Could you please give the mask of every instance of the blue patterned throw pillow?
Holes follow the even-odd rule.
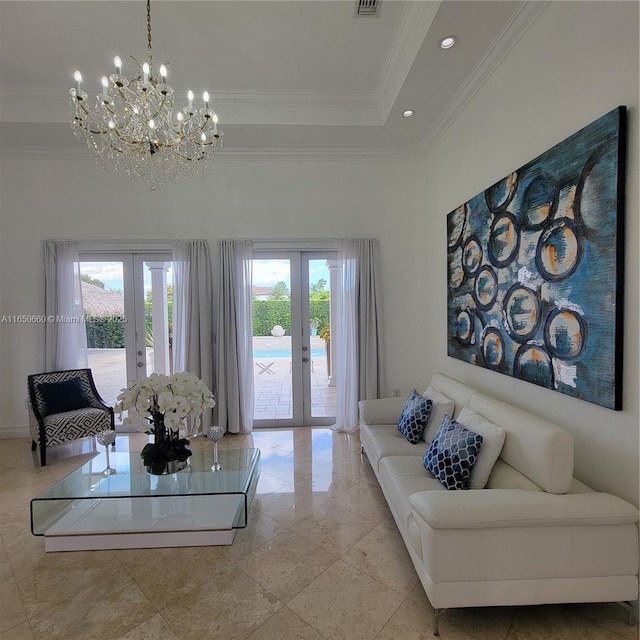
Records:
[[[398,423],[398,429],[410,443],[415,444],[421,439],[431,411],[432,401],[421,395],[417,390],[413,389],[410,393],[406,401]]]
[[[423,457],[423,463],[427,470],[446,488],[459,490],[468,488],[468,484],[472,468],[476,461],[483,440],[482,436],[467,429],[446,415]]]

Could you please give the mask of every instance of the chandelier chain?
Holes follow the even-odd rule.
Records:
[[[147,0],[147,27],[148,47],[149,59],[150,65],[153,57],[152,51],[151,28],[151,19],[150,0]]]

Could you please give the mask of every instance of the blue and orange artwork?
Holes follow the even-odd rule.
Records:
[[[626,108],[621,105],[447,214],[448,268],[448,356],[613,409],[621,409],[624,178],[626,130]]]

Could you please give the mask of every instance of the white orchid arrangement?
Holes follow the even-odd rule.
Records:
[[[202,413],[207,409],[212,408],[216,405],[213,394],[195,374],[188,372],[180,372],[170,376],[154,373],[148,377],[137,381],[128,388],[122,389],[114,409],[122,418],[122,412],[127,411],[127,416],[124,420],[124,426],[141,426],[148,422],[156,426],[161,419],[167,429],[179,429],[188,415],[193,417],[195,430],[199,427]]]

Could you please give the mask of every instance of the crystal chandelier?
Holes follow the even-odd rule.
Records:
[[[129,56],[131,66],[135,68],[135,77],[129,80],[122,73],[122,62],[119,56],[114,58],[115,74],[102,77],[102,93],[96,97],[95,107],[91,111],[87,94],[81,88],[82,77],[79,71],[74,73],[75,87],[70,89],[71,126],[79,140],[86,136],[88,146],[95,151],[98,163],[106,168],[108,161],[113,161],[116,168],[127,172],[134,181],[149,182],[153,191],[164,184],[175,182],[180,176],[196,174],[206,175],[210,173],[215,151],[222,146],[223,133],[218,128],[218,117],[209,107],[209,94],[205,91],[203,95],[204,108],[194,108],[192,90],[187,93],[188,104],[174,116],[174,90],[167,82],[168,63],[154,67],[151,39],[150,0],[147,0],[147,20],[148,60],[141,65],[133,56]]]

